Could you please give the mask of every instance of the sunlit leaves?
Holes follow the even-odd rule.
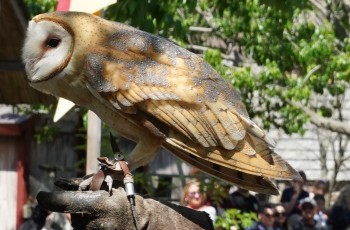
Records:
[[[26,5],[28,9],[29,15],[30,13],[30,18],[34,17],[35,15],[47,12],[51,12],[55,11],[58,1],[59,0],[24,0],[24,2]]]
[[[227,69],[227,67],[223,66],[222,63],[222,59],[220,50],[216,49],[209,49],[204,52],[204,60],[205,60],[213,67],[222,75],[226,74],[225,73],[225,69]]]
[[[237,227],[239,229],[247,229],[253,225],[258,219],[257,214],[253,212],[247,213],[249,212],[243,212],[237,209],[227,209],[222,216],[218,216],[216,221],[214,225],[216,229],[220,230],[229,229],[233,226]]]
[[[186,40],[186,35],[187,35],[189,26],[193,25],[194,20],[196,19],[195,8],[197,1],[193,0],[160,1],[152,0],[147,1],[127,0],[120,0],[118,3],[111,6],[105,12],[105,17],[108,19],[126,23],[132,26],[134,26],[148,32],[155,33],[167,37],[172,38],[180,43]]]
[[[326,117],[330,117],[332,116],[332,112],[333,110],[329,107],[325,106],[321,106],[319,109],[319,113],[320,112],[322,116]]]

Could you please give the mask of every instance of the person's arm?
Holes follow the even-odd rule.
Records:
[[[287,195],[285,194],[283,194],[282,197],[281,202],[285,208],[287,214],[291,213],[298,201],[298,198],[300,194],[301,190],[301,188],[300,183],[294,183],[293,186],[293,192],[291,197],[290,200],[286,200],[285,196]]]
[[[284,202],[283,204],[285,208],[285,209],[288,214],[291,213],[297,203],[299,194],[293,194],[290,201],[288,202]]]

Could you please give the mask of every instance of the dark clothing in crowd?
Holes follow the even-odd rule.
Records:
[[[309,197],[309,193],[302,189],[297,200],[298,200],[295,205],[291,212],[288,215],[296,214],[301,215],[301,211],[298,206],[299,206],[299,201],[303,199],[304,198]],[[281,203],[286,203],[291,201],[292,197],[294,192],[293,187],[288,187],[290,188],[287,188],[283,191],[281,199]]]
[[[46,218],[49,214],[49,212],[41,207],[42,206],[37,205],[34,209],[31,218],[27,220],[23,223],[19,229],[20,230],[41,230],[45,224]]]
[[[243,212],[252,212],[257,213],[259,208],[259,203],[256,197],[250,194],[248,195],[250,196],[245,196],[238,191],[235,192],[229,195],[228,200],[229,198],[229,208],[234,208],[239,210]]]
[[[314,225],[308,225],[308,224],[303,221],[305,220],[301,220],[301,221],[292,227],[292,230],[324,230],[328,229],[326,227],[321,225],[321,223],[315,221]]]
[[[335,205],[332,209],[327,223],[328,225],[332,226],[332,229],[337,230],[343,230],[347,229],[348,226],[350,226],[350,210],[347,208],[339,205]]]
[[[255,223],[254,224],[253,226],[248,228],[247,230],[281,230],[281,229],[275,226],[269,229],[262,223],[260,221]]]

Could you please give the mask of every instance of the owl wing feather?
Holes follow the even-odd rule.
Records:
[[[116,109],[130,114],[145,113],[157,119],[175,131],[176,135],[167,134],[169,141],[166,145],[169,150],[174,148],[170,146],[177,146],[178,156],[185,153],[199,158],[202,165],[209,164],[219,165],[235,174],[237,170],[247,174],[252,174],[261,178],[266,177],[289,179],[298,177],[294,169],[290,166],[271,149],[272,141],[267,138],[264,132],[250,120],[238,92],[227,82],[216,73],[209,65],[196,55],[185,50],[162,38],[134,29],[129,28],[117,32],[112,36],[111,40],[96,48],[86,59],[86,77],[93,90]],[[207,165],[202,168],[213,168]],[[185,147],[193,144],[191,148]],[[263,180],[268,183],[268,179]]]
[[[244,138],[246,131],[240,117],[245,116],[249,119],[246,111],[240,100],[239,93],[226,82],[205,62],[195,55],[162,38],[137,30],[122,30],[112,36],[112,40],[106,43],[87,58],[89,69],[100,73],[88,74],[88,79],[91,85],[118,109],[128,112],[134,112],[138,109],[148,109],[148,101],[178,101],[181,107],[196,107],[197,113],[186,114],[187,121],[196,123],[199,129],[205,132],[204,133],[194,129],[190,130],[185,126],[181,133],[190,133],[199,137],[190,140],[199,142],[204,146],[215,146],[220,145],[227,149],[234,149],[238,141]],[[171,113],[175,107],[162,103],[162,110]],[[171,123],[175,120],[162,120],[167,123]],[[172,116],[172,118],[181,119],[181,116]],[[104,58],[98,55],[98,53],[104,53]]]

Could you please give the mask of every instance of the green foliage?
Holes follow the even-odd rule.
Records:
[[[350,80],[350,40],[345,36],[340,36],[339,29],[334,26],[334,21],[327,18],[322,18],[322,23],[318,22],[315,16],[318,10],[308,1],[248,0],[239,1],[219,0],[212,1],[206,0],[145,1],[129,0],[121,0],[106,10],[104,16],[108,19],[127,23],[143,30],[169,38],[184,46],[190,44],[205,45],[209,37],[215,37],[220,39],[228,45],[232,44],[240,48],[240,55],[250,58],[261,70],[257,71],[251,66],[237,63],[233,66],[225,66],[223,56],[231,54],[229,49],[210,47],[203,54],[204,59],[210,63],[216,70],[233,84],[240,91],[244,102],[250,115],[260,117],[264,124],[264,128],[276,127],[281,128],[288,133],[298,132],[303,133],[303,126],[308,120],[301,110],[295,108],[290,102],[295,101],[309,107],[310,98],[316,95],[330,94],[335,97],[343,95]],[[43,0],[37,1],[25,0],[31,15],[54,10],[58,1]],[[329,117],[335,109],[339,108],[339,102],[332,105],[313,107],[315,111],[324,116]],[[190,26],[209,27],[213,29],[211,33],[201,33],[190,31]],[[348,23],[343,17],[340,22],[344,30],[350,31]],[[341,6],[329,3],[329,7],[341,11]]]
[[[55,11],[58,1],[59,0],[24,0],[25,5],[26,4],[29,14],[31,18],[38,14],[44,13],[47,12],[51,12]]]
[[[211,204],[215,206],[221,206],[228,194],[228,189],[231,185],[224,181],[207,175],[201,172],[196,175],[196,177],[200,182],[201,180],[201,191],[207,195],[210,200]]]
[[[43,114],[53,114],[54,108],[54,106],[52,105],[34,104],[30,105],[22,104],[17,104],[15,107],[15,113],[20,115]]]
[[[336,36],[335,30],[330,21],[324,21],[321,25],[311,20],[314,10],[307,1],[269,1],[247,0],[238,2],[219,10],[220,3],[210,9],[215,9],[214,19],[219,28],[214,32],[218,36],[229,42],[233,41],[243,48],[243,55],[249,55],[261,68],[260,72],[253,74],[250,67],[233,67],[232,71],[226,72],[226,78],[240,90],[245,104],[250,115],[260,117],[266,129],[272,126],[281,128],[288,134],[298,132],[302,134],[304,125],[309,121],[300,109],[296,108],[289,103],[293,100],[308,106],[311,96],[329,94],[333,96],[343,95],[349,82],[350,75],[349,50],[349,38],[342,39]],[[323,105],[313,108],[322,115],[329,117],[339,104],[335,103],[335,105],[327,106],[327,111]],[[222,70],[218,62],[214,63],[207,59],[221,74]]]
[[[35,131],[34,137],[37,143],[39,144],[45,142],[49,142],[53,141],[54,137],[58,134],[59,130],[52,121],[51,117],[54,111],[54,106],[52,105],[32,104],[34,105],[16,104],[14,113],[24,116],[29,115],[42,115],[43,119],[43,121],[41,125],[36,127],[37,128]],[[49,117],[49,119],[46,118]]]
[[[151,0],[147,1],[127,0],[120,0],[118,3],[111,6],[105,12],[105,17],[111,20],[120,21],[139,28],[145,31],[158,34],[167,37],[175,39],[181,43],[185,38],[188,31],[188,27],[193,24],[193,18],[188,15],[190,13],[195,14],[194,10],[197,2],[196,0],[187,0],[163,1]]]
[[[235,226],[239,229],[246,229],[254,224],[254,222],[258,220],[257,216],[255,213],[251,212],[250,213],[244,212],[239,211],[241,210],[235,209],[227,209],[222,216],[218,216],[214,224],[215,229],[220,230],[229,230],[231,226]]]
[[[105,156],[109,158],[114,158],[114,154],[115,154],[112,149],[111,144],[110,136],[111,132],[110,128],[103,122],[102,121],[101,134],[101,145],[100,149],[101,155]],[[115,141],[117,141],[116,139]]]
[[[204,52],[204,56],[203,58],[222,75],[224,76],[225,72],[227,69],[227,67],[223,66],[222,63],[222,59],[220,50],[216,49],[209,49]]]
[[[319,24],[314,20],[310,20],[315,10],[308,1],[247,0],[243,1],[209,1],[205,0],[189,1],[157,1],[153,0],[142,2],[131,0],[122,0],[108,9],[105,16],[110,19],[125,22],[141,29],[173,39],[183,46],[187,44],[205,45],[209,37],[216,37],[223,40],[227,44],[235,44],[241,47],[241,55],[251,58],[260,67],[258,72],[250,65],[225,66],[223,56],[229,55],[230,50],[209,47],[203,54],[204,59],[212,65],[220,74],[231,82],[241,93],[242,98],[249,114],[253,117],[259,117],[266,129],[273,127],[281,128],[288,134],[297,132],[302,134],[304,125],[309,121],[306,115],[299,109],[293,106],[290,102],[295,101],[308,106],[312,96],[317,95],[329,94],[336,96],[344,94],[347,85],[350,79],[350,43],[348,38],[339,39],[336,34],[331,22],[325,19],[323,23]],[[336,107],[327,105],[327,110],[321,105],[313,108],[320,114],[328,117]],[[190,26],[212,27],[213,31],[209,33],[199,33],[188,30]],[[212,17],[205,18],[209,13]]]
[[[141,172],[142,171],[137,171],[133,173],[133,176],[136,187],[136,190],[138,194],[140,194],[144,197],[151,197],[155,198],[155,197],[160,200],[169,200],[171,195],[171,191],[174,187],[174,186],[168,176],[157,175],[153,175],[145,171]]]
[[[39,127],[41,128],[39,128],[35,133],[34,136],[37,143],[40,144],[44,142],[51,142],[53,141],[55,136],[58,134],[59,130],[57,127],[52,124],[52,122],[48,122]]]

